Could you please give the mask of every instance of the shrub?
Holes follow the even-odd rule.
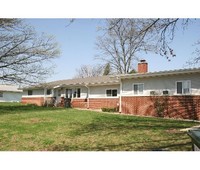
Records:
[[[117,108],[102,108],[100,109],[104,112],[117,112]]]

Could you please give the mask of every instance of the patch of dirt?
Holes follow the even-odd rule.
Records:
[[[46,119],[34,118],[30,118],[32,119],[29,119],[21,121],[22,123],[33,124],[41,123],[46,122],[50,122],[50,120]]]
[[[173,134],[180,133],[180,130],[174,129],[170,129],[165,131],[168,133]]]

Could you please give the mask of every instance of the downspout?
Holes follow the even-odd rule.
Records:
[[[51,98],[53,106],[55,106],[54,91],[54,88],[52,88],[52,97]]]
[[[43,105],[45,105],[46,99],[46,88],[44,88],[44,101]]]
[[[90,89],[86,84],[85,86],[88,90],[87,103],[87,109],[89,109],[89,99]]]
[[[122,82],[120,78],[120,91],[119,98],[120,96],[119,105],[119,113],[123,112],[122,111]]]
[[[54,88],[52,88],[52,97],[54,97]]]

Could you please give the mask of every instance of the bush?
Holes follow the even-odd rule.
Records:
[[[26,103],[26,106],[33,107],[39,107],[35,104],[28,103],[27,105]]]
[[[117,108],[102,108],[100,109],[104,112],[117,112]]]

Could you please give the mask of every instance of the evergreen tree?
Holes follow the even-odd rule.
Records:
[[[104,69],[103,75],[109,75],[111,71],[110,67],[110,63],[107,63]]]

